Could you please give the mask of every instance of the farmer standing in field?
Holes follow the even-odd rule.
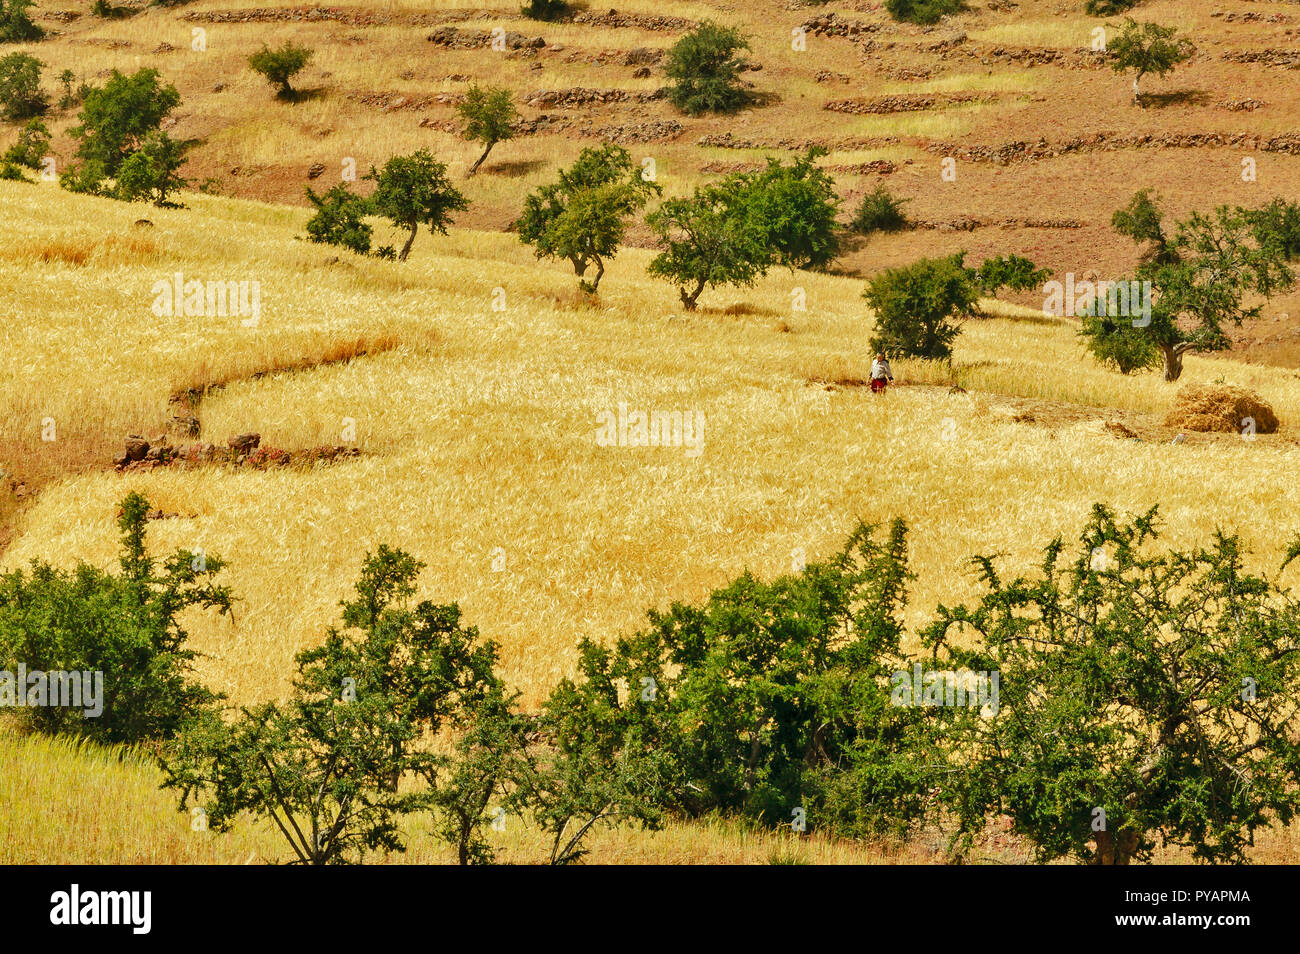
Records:
[[[884,354],[879,352],[872,361],[870,387],[874,394],[882,394],[888,385],[894,381],[890,366]]]

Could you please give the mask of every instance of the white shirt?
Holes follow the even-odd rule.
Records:
[[[871,368],[871,376],[873,380],[887,379],[892,381],[892,372],[887,359],[883,360],[873,360]]]

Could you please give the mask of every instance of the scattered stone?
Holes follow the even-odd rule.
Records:
[[[317,162],[310,166],[307,173],[307,177],[312,180],[316,179],[324,173],[325,169],[325,164]]]
[[[260,443],[260,434],[250,432],[233,436],[227,439],[227,445],[237,453],[246,454],[257,448]]]

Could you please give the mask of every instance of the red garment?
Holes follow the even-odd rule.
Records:
[[[881,378],[877,379],[871,379],[870,386],[873,393],[879,393],[884,391],[888,383],[886,379]]]

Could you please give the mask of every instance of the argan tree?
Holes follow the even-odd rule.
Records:
[[[1177,223],[1173,236],[1166,238],[1160,212],[1147,194],[1141,192],[1114,219],[1118,231],[1151,246],[1137,272],[1138,280],[1151,282],[1153,305],[1150,323],[1139,329],[1162,355],[1165,381],[1174,382],[1181,376],[1184,357],[1189,353],[1226,349],[1232,344],[1226,329],[1258,316],[1262,309],[1262,300],[1291,288],[1295,282],[1284,245],[1274,233],[1258,231],[1257,213],[1241,208],[1220,207],[1210,214],[1194,212],[1187,220]]]
[[[401,551],[383,547],[366,558],[353,598],[343,603],[342,628],[331,628],[321,646],[298,654],[292,695],[287,702],[242,708],[228,720],[212,715],[191,727],[164,753],[165,787],[179,791],[181,809],[199,808],[211,829],[224,833],[245,813],[271,820],[289,845],[297,864],[324,864],[359,861],[372,852],[406,850],[400,821],[412,813],[429,811],[447,758],[430,751],[427,741],[442,729],[468,725],[471,714],[501,692],[495,673],[496,647],[462,624],[456,605],[412,604],[415,579],[422,565]]]
[[[748,65],[742,53],[750,48],[748,41],[737,28],[722,26],[711,21],[704,21],[694,30],[682,37],[668,50],[665,60],[665,72],[670,81],[668,96],[675,107],[692,116],[708,112],[723,113],[734,112],[748,104],[752,97],[739,78]]]
[[[146,138],[139,148],[129,155],[119,170],[113,193],[115,197],[127,201],[151,201],[158,206],[174,205],[168,197],[189,183],[177,173],[184,161],[184,145],[161,131]]]
[[[397,227],[409,229],[408,238],[397,255],[398,261],[406,261],[421,224],[431,231],[445,235],[453,212],[468,209],[468,201],[449,181],[445,164],[438,161],[426,150],[421,149],[408,156],[391,157],[380,171],[373,167],[365,178],[377,184],[367,203],[372,212],[393,222]]]
[[[717,184],[697,187],[690,197],[667,200],[647,218],[647,223],[656,234],[662,250],[650,263],[648,273],[677,284],[681,301],[687,311],[695,311],[700,296],[706,288],[728,285],[751,286],[770,266],[773,250],[767,243],[767,227],[751,216],[750,193],[744,180],[734,176]]]
[[[863,296],[875,314],[875,328],[869,344],[871,350],[897,356],[946,360],[951,357],[952,343],[960,332],[962,323],[975,314],[981,289],[973,272],[963,265],[964,253],[943,258],[922,258],[908,265],[883,271],[872,278]]]
[[[213,581],[224,565],[218,557],[179,549],[161,561],[151,556],[145,546],[149,502],[134,492],[122,500],[118,521],[122,539],[119,573],[110,572],[82,563],[67,572],[41,562],[0,576],[0,673],[15,674],[20,664],[29,672],[82,674],[82,708],[32,704],[17,710],[38,731],[84,736],[102,743],[152,743],[173,736],[192,718],[212,706],[219,698],[194,679],[193,664],[198,654],[189,647],[184,621],[192,608],[229,613],[233,600],[227,588]],[[97,672],[102,679],[101,711],[91,716],[85,678]]]
[[[831,263],[840,252],[837,217],[840,202],[833,179],[814,163],[827,152],[821,148],[813,148],[787,165],[774,158],[768,158],[766,169],[740,177],[744,205],[751,219],[764,233],[764,242],[772,251],[772,264],[792,268],[821,269]]]
[[[40,84],[41,72],[44,64],[36,58],[24,53],[15,52],[0,58],[0,116],[9,121],[22,121],[42,115],[48,109],[49,101]]]
[[[540,187],[526,198],[523,211],[516,223],[520,240],[533,247],[538,258],[563,258],[572,264],[583,290],[595,294],[605,270],[605,263],[615,255],[622,242],[630,216],[646,204],[650,196],[662,192],[658,184],[643,177],[625,148],[609,143],[584,149],[572,166],[559,172],[556,182]],[[596,270],[590,283],[583,278],[593,264]]]
[[[296,94],[291,84],[292,78],[307,66],[314,52],[309,48],[287,41],[281,47],[273,50],[264,44],[262,49],[249,56],[248,61],[249,67],[266,78],[276,89],[276,96],[285,100],[292,100]]]
[[[1189,39],[1177,36],[1177,28],[1164,27],[1154,23],[1139,23],[1127,17],[1119,35],[1109,42],[1108,49],[1112,69],[1118,73],[1133,71],[1133,97],[1135,103],[1141,104],[1140,80],[1147,75],[1164,76],[1194,55],[1195,48]]]
[[[514,138],[514,125],[519,119],[519,113],[512,101],[510,91],[502,87],[481,87],[475,84],[468,91],[464,100],[456,108],[464,123],[462,134],[466,140],[481,142],[485,149],[467,172],[467,176],[474,176],[496,144]]]
[[[340,183],[320,195],[307,186],[304,194],[317,210],[305,226],[309,241],[340,246],[361,254],[370,253],[373,228],[364,220],[370,208],[367,200],[350,191],[346,184]]]
[[[1274,822],[1286,826],[1300,813],[1300,741],[1295,734],[1300,657],[1300,607],[1275,581],[1246,572],[1239,539],[1218,532],[1205,545],[1183,550],[1158,548],[1156,510],[1125,520],[1097,504],[1073,549],[1057,539],[1048,546],[1040,569],[1026,576],[1006,577],[988,556],[974,561],[987,593],[974,604],[942,609],[922,638],[927,648],[946,663],[1000,674],[1000,700],[995,712],[955,712],[943,745],[954,756],[940,795],[967,838],[983,829],[990,814],[1010,815],[1016,832],[1031,841],[1041,862],[1065,857],[1100,865],[1145,860],[1160,845],[1186,846],[1202,861],[1240,864],[1255,831]],[[1300,545],[1292,545],[1283,567],[1300,554]]]
[[[115,70],[104,87],[87,90],[77,124],[68,133],[79,142],[77,157],[83,161],[82,167],[68,166],[60,180],[66,188],[86,192],[104,192],[104,179],[115,178],[126,159],[142,146],[150,135],[158,131],[162,121],[181,101],[174,85],[160,83],[160,72],[151,68],[143,68],[128,76]]]

